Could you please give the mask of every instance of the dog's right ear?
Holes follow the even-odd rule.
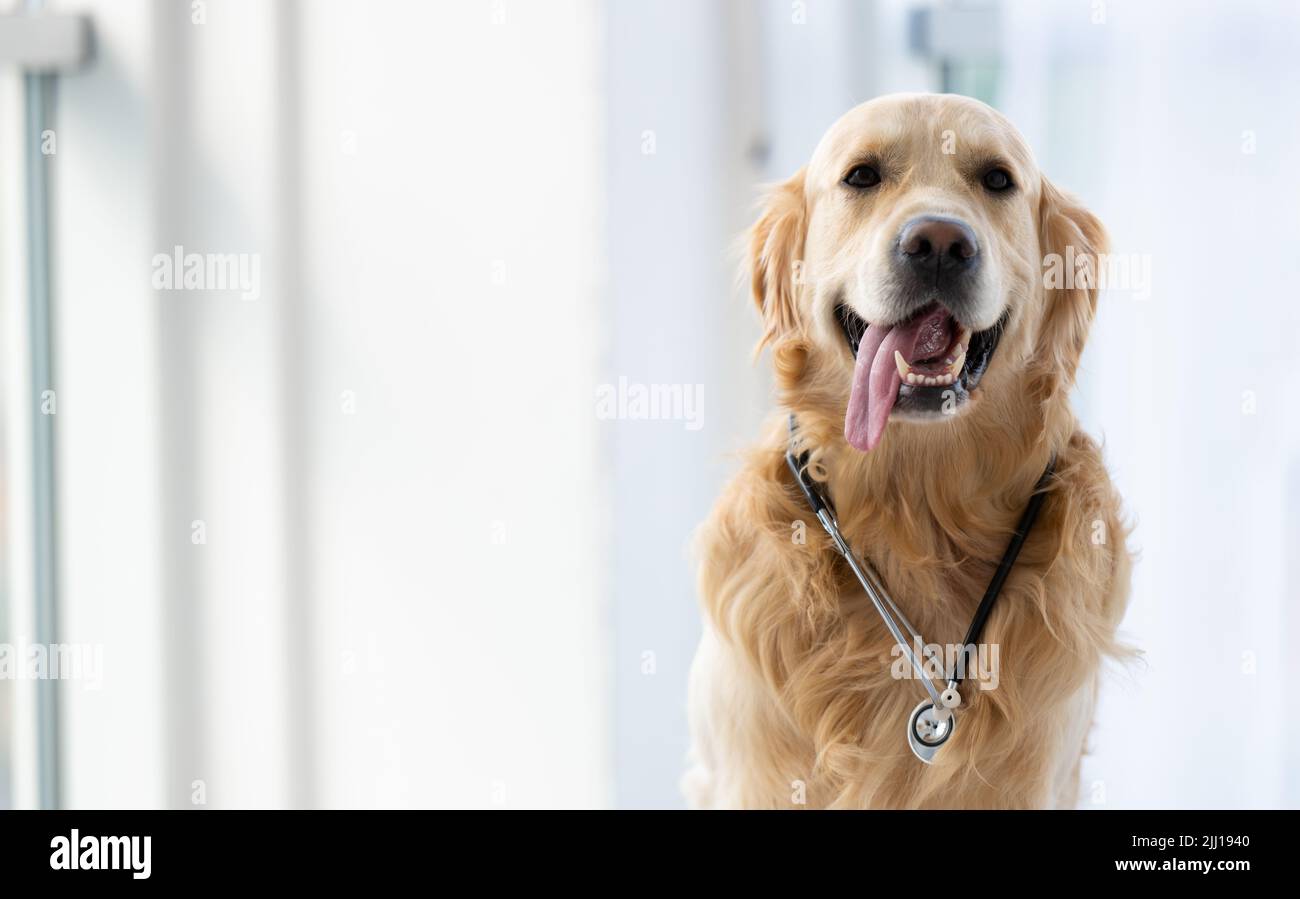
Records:
[[[752,292],[763,318],[764,332],[758,349],[777,340],[795,329],[798,321],[796,304],[797,292],[802,281],[802,260],[806,223],[806,205],[804,195],[805,170],[801,169],[789,180],[771,190],[767,197],[763,214],[749,232],[750,273]]]

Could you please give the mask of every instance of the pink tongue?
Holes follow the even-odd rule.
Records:
[[[869,326],[859,342],[851,392],[845,423],[845,437],[850,444],[862,452],[869,452],[878,445],[897,397],[901,379],[894,357],[897,350],[908,362],[917,360],[918,343],[925,344],[918,349],[923,353],[929,350],[949,316],[945,309],[938,309],[899,326]],[[942,350],[942,344],[932,351]]]

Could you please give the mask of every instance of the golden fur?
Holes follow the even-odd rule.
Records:
[[[694,765],[683,782],[690,801],[700,807],[1072,807],[1102,662],[1123,651],[1113,639],[1127,601],[1130,563],[1119,504],[1095,443],[1080,430],[1067,399],[1097,300],[1094,288],[1046,289],[1041,275],[1044,256],[1067,251],[1092,257],[1105,250],[1099,221],[1041,176],[1021,138],[999,114],[975,101],[952,96],[908,95],[877,99],[850,112],[829,131],[807,168],[773,191],[751,235],[751,280],[772,354],[778,409],[698,535],[699,578],[706,630],[692,671],[690,699]],[[872,258],[903,218],[921,209],[956,213],[976,224],[998,274],[999,301],[1010,311],[1009,326],[971,403],[942,423],[891,421],[878,448],[866,455],[850,447],[842,436],[853,360],[830,315],[830,293],[856,290],[849,267]],[[784,463],[788,411],[795,412],[814,475],[827,482],[849,543],[876,567],[889,591],[928,642],[958,644],[1036,482],[1054,452],[1059,461],[1040,515],[980,640],[1001,649],[997,689],[964,688],[957,731],[930,767],[915,760],[905,741],[906,718],[923,695],[920,684],[891,676],[893,639],[812,515]],[[842,169],[868,148],[888,155],[903,176],[867,207],[836,192]],[[982,195],[968,168],[986,157],[1006,161],[1015,173],[1020,196],[999,205]],[[955,136],[955,153],[942,145],[947,134]]]

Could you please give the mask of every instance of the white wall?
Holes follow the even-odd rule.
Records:
[[[55,389],[59,400],[54,424],[59,528],[60,641],[103,647],[103,676],[101,683],[67,682],[58,690],[66,761],[63,798],[75,805],[155,806],[164,802],[165,723],[160,704],[167,677],[162,665],[162,583],[158,425],[160,410],[158,298],[149,291],[149,261],[156,248],[153,214],[157,188],[150,180],[152,150],[148,106],[158,98],[147,37],[151,11],[147,3],[117,3],[98,29],[100,59],[93,75],[70,75],[57,83],[54,122],[57,152],[45,159],[50,176]],[[8,420],[30,415],[30,383]],[[25,311],[26,297],[9,294],[5,302]],[[14,602],[31,604],[29,592],[17,592]],[[26,565],[25,553],[15,546],[15,562]],[[26,526],[30,510],[14,510]]]
[[[98,59],[89,71],[61,79],[54,202],[63,639],[103,645],[103,686],[62,685],[67,806],[190,806],[199,779],[209,805],[591,806],[610,797],[600,498],[593,407],[600,253],[599,19],[595,4],[396,3],[208,3],[198,24],[190,2],[67,3],[95,15]],[[150,289],[151,259],[179,243],[189,251],[257,254],[263,279],[257,300],[218,290],[159,292]],[[19,311],[26,300],[6,282],[5,309]],[[204,521],[206,543],[192,543],[193,521]]]
[[[0,643],[15,644],[33,634],[35,608],[23,599],[32,595],[33,555],[31,536],[30,458],[32,439],[29,405],[30,360],[26,310],[27,286],[27,258],[25,184],[25,118],[23,78],[17,70],[0,70],[0,191],[0,295],[5,301],[0,306],[0,511],[0,578]],[[35,684],[8,678],[0,680],[0,809],[35,803],[37,790]],[[0,13],[9,14],[16,5],[11,0],[0,1]]]
[[[740,300],[731,308],[731,277],[724,248],[732,232],[726,214],[731,178],[748,169],[738,149],[748,134],[745,103],[729,104],[725,4],[670,3],[609,5],[607,24],[607,156],[610,339],[600,361],[600,382],[666,386],[699,392],[698,420],[602,420],[602,465],[612,496],[610,551],[615,632],[613,663],[616,802],[620,807],[674,807],[684,803],[677,787],[688,749],[685,709],[686,674],[700,631],[688,551],[689,535],[707,513],[725,472],[724,453],[748,411],[735,397],[748,369],[745,343],[757,334],[745,326]]]
[[[599,21],[592,3],[505,4],[505,22],[493,24],[493,4],[314,4],[302,23],[304,288],[303,345],[308,361],[308,499],[313,541],[322,802],[333,805],[591,806],[609,801],[606,577],[593,395],[600,320],[597,293],[601,278]],[[355,394],[356,414],[340,414],[340,396]]]

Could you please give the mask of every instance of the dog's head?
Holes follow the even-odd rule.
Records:
[[[1072,381],[1095,307],[1095,259],[1105,240],[1100,222],[1041,176],[1025,142],[1005,118],[979,101],[951,95],[897,95],[875,99],[848,112],[823,137],[807,167],[773,192],[750,240],[752,286],[764,318],[765,342],[796,341],[810,366],[786,373],[789,381],[815,373],[822,390],[839,391],[847,442],[865,453],[877,447],[889,421],[955,424],[993,395],[1005,402],[1042,402],[1062,394]],[[1070,267],[1062,284],[1044,285],[1044,264],[1054,254]]]

